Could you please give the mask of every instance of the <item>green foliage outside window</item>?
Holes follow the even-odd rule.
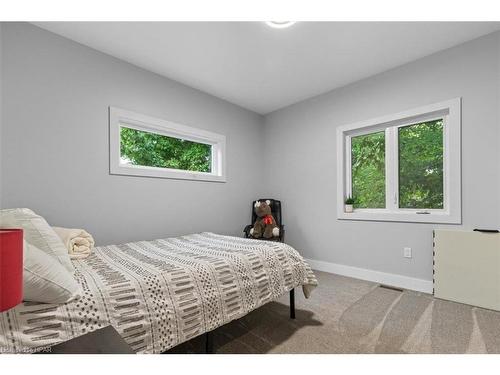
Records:
[[[413,209],[444,209],[443,193],[444,186],[443,179],[443,121],[440,119],[398,128],[399,158],[399,207]],[[351,137],[352,185],[352,194],[356,199],[355,208],[385,208],[386,203],[385,190],[385,131]]]
[[[353,137],[351,140],[352,180],[352,196],[356,198],[355,208],[385,208],[385,131]]]
[[[174,169],[203,172],[211,172],[211,145],[189,141],[157,134],[124,127],[120,127],[120,148],[121,158],[124,162],[132,165]]]
[[[399,204],[400,208],[443,209],[443,120],[436,120],[399,128]]]

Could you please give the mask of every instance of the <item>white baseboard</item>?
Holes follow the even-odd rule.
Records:
[[[322,261],[309,259],[305,259],[314,271],[315,270],[327,272],[373,282],[410,290],[433,294],[433,282],[428,280],[414,278],[405,276],[366,269],[344,265]]]

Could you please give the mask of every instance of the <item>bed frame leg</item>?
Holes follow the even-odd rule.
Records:
[[[290,317],[291,319],[295,319],[295,296],[294,289],[291,289],[290,292]]]
[[[213,346],[213,332],[209,331],[211,332],[206,332],[205,337],[205,346],[206,354],[212,354],[214,353]]]

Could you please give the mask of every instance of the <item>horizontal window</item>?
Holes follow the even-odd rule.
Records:
[[[457,223],[461,223],[460,138],[460,100],[456,99],[390,116],[338,128],[338,215],[339,219]],[[351,202],[354,209],[351,213]]]
[[[209,181],[225,181],[224,167],[225,163],[225,137],[214,133],[178,124],[115,108],[110,108],[110,170],[112,174],[181,179],[187,179]]]
[[[200,143],[139,130],[133,129],[126,127],[120,127],[120,163],[126,165],[130,165],[172,169],[188,171],[193,171],[211,173],[212,169],[211,160],[212,146],[209,144]]]

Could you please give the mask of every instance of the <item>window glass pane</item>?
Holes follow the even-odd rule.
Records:
[[[122,127],[120,129],[120,149],[121,163],[131,165],[174,169],[191,171],[206,172],[211,172],[211,162],[212,146],[207,144],[199,143],[134,129]]]
[[[351,139],[352,181],[352,193],[356,202],[354,207],[361,208],[385,208],[385,132],[382,131],[374,133],[353,137]]]
[[[443,120],[438,120],[425,122],[405,127],[399,128],[399,208],[405,208],[428,209],[443,209]]]

